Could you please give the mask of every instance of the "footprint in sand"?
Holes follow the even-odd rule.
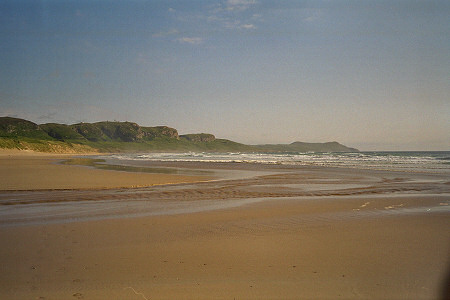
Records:
[[[75,293],[74,292],[73,297],[76,297],[78,299],[83,299],[83,294],[79,293]]]

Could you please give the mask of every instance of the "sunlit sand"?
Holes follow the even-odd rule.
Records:
[[[349,299],[436,298],[441,294],[448,265],[449,235],[449,187],[436,175],[431,176],[425,186],[414,180],[415,174],[402,173],[405,180],[381,180],[399,176],[388,172],[301,167],[286,169],[275,166],[236,164],[180,163],[179,167],[253,172],[255,176],[199,182],[205,178],[158,174],[160,183],[185,182],[188,178],[192,183],[136,188],[116,189],[111,186],[77,185],[71,180],[73,190],[50,190],[40,178],[26,176],[28,190],[0,192],[2,215],[0,226],[2,272],[0,276],[0,299],[265,299],[342,298]],[[94,177],[120,176],[129,184],[138,176],[154,185],[154,174],[133,173],[99,170],[85,167],[48,164],[56,158],[30,156],[13,158],[14,164],[1,163],[0,174],[6,178],[5,172],[21,178],[20,171],[38,169],[51,178],[53,171]],[[171,166],[175,164],[152,163],[158,167]],[[361,184],[357,187],[348,184],[356,181]],[[331,188],[322,188],[327,181]],[[310,187],[302,189],[310,181]]]

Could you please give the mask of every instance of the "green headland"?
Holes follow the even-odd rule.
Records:
[[[38,124],[27,120],[10,117],[0,117],[0,148],[28,150],[43,152],[68,153],[75,153],[98,152],[102,153],[123,152],[161,152],[165,151],[176,152],[307,152],[358,152],[356,148],[350,148],[336,142],[318,143],[312,143],[296,142],[289,144],[248,145],[224,139],[216,138],[213,134],[201,133],[179,135],[177,130],[166,126],[144,127],[132,122],[116,122],[106,121],[91,123],[79,123],[70,125],[54,123]]]

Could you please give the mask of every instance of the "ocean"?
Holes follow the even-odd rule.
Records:
[[[194,152],[180,153],[149,153],[115,154],[102,157],[106,159],[129,160],[156,161],[178,161],[201,162],[233,162],[244,163],[267,164],[316,166],[337,167],[367,169],[378,170],[401,171],[408,171],[430,173],[450,174],[450,151],[435,151],[431,152],[417,151],[408,151],[404,152],[365,152],[343,153],[249,153],[212,153],[202,152],[198,153]]]

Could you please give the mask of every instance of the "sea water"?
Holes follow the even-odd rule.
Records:
[[[305,165],[335,167],[398,171],[412,171],[416,172],[450,174],[450,151],[418,152],[363,152],[341,153],[334,152],[320,153],[315,152],[307,153],[294,152],[284,153],[242,153],[240,152],[228,153],[189,152],[185,153],[148,153],[126,154],[116,154],[103,157],[105,158],[124,160],[170,161],[191,162],[228,162],[269,164],[292,165]]]

